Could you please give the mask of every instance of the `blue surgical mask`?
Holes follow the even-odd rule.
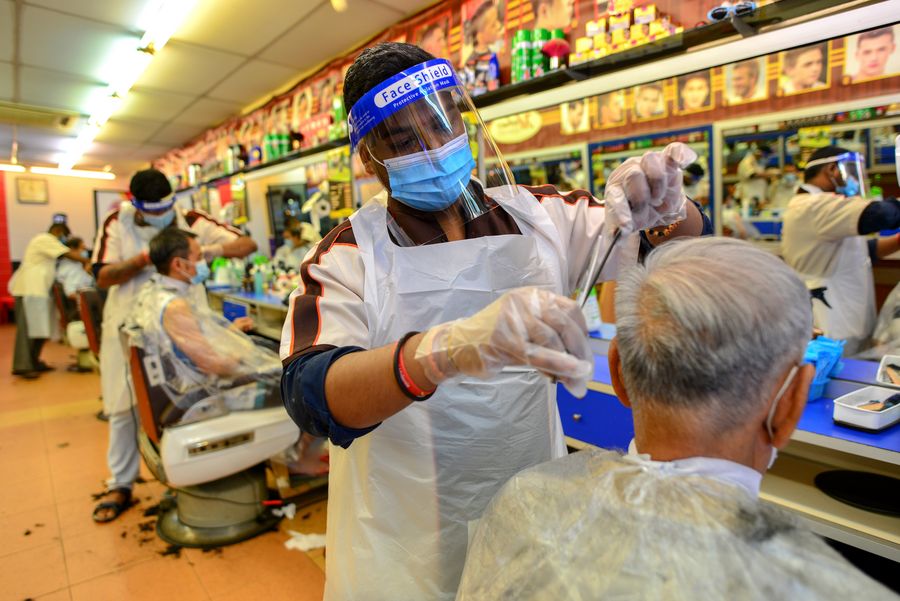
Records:
[[[86,248],[85,250],[81,251],[81,256],[85,258],[90,258],[90,250],[89,252]]]
[[[145,223],[160,230],[169,226],[173,221],[175,217],[175,213],[173,209],[171,209],[164,213],[157,215],[142,213]]]
[[[782,180],[786,185],[795,185],[798,180],[798,176],[794,173],[788,173],[783,175]]]
[[[207,280],[210,276],[210,269],[208,265],[204,259],[202,259],[195,263],[196,272],[194,276],[192,276],[191,281],[192,284],[201,284]]]
[[[850,177],[843,186],[836,186],[835,191],[840,194],[846,197],[850,197],[857,196],[860,191],[860,186],[858,181],[854,178]]]
[[[471,173],[475,165],[467,135],[463,134],[437,149],[424,151],[384,160],[384,165],[388,173],[391,192],[391,196],[414,209],[429,212],[445,210],[457,200],[471,179]]]

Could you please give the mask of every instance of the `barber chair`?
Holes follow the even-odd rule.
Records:
[[[129,350],[129,370],[141,427],[139,431],[139,448],[146,464],[155,477],[173,491],[161,502],[156,532],[165,542],[190,547],[216,547],[240,542],[273,528],[279,521],[263,503],[267,497],[264,461],[298,441],[299,431],[282,406],[232,413],[190,423],[162,426],[164,416],[171,413],[172,403],[163,387],[164,373],[158,356],[151,355],[125,341],[123,333],[123,346]]]
[[[99,358],[100,350],[100,344],[102,333],[102,327],[103,299],[99,292],[96,288],[85,288],[77,291],[80,316],[85,326],[85,332],[87,336],[89,348],[96,358]]]
[[[79,312],[75,302],[66,297],[62,284],[54,281],[51,291],[59,318],[61,331],[63,336],[63,342],[75,350],[77,354],[76,364],[69,366],[68,371],[85,373],[93,371],[95,364],[88,350],[89,345],[86,333],[85,324],[79,319]]]

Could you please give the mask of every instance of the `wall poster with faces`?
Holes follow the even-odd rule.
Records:
[[[632,87],[632,115],[634,121],[646,121],[663,118],[667,116],[667,105],[665,93],[665,81],[659,81]]]
[[[569,135],[588,132],[591,128],[589,104],[588,98],[567,102],[560,105],[560,111],[561,133],[565,135]]]
[[[779,74],[778,85],[778,96],[788,96],[821,90],[830,87],[830,69],[828,43],[823,41],[818,43],[778,53]]]
[[[763,56],[729,64],[724,67],[725,79],[725,105],[732,106],[768,99],[767,58]]]
[[[626,90],[617,90],[603,94],[598,97],[598,125],[600,129],[623,126],[626,122],[627,107],[626,102]]]
[[[484,60],[484,57],[493,54],[501,55],[504,51],[506,46],[506,0],[470,0],[463,3],[461,10],[461,21],[463,25],[463,37],[459,62],[460,66],[472,65]]]
[[[900,54],[897,50],[897,42],[900,35],[900,25],[892,25],[845,37],[845,55],[843,67],[842,82],[846,85],[860,83],[900,75]]]
[[[710,70],[704,70],[677,77],[677,100],[678,114],[682,115],[695,113],[712,109],[713,105]]]
[[[413,35],[413,43],[417,45],[437,58],[443,58],[452,61],[449,42],[450,34],[451,12],[447,11],[438,15],[431,20],[425,22],[418,26]]]

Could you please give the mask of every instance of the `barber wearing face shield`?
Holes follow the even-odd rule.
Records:
[[[900,203],[895,199],[880,201],[866,201],[866,175],[862,155],[834,146],[816,150],[805,165],[804,180],[797,194],[789,203],[783,218],[782,255],[785,261],[800,274],[810,291],[813,305],[814,325],[831,338],[847,340],[845,354],[855,354],[872,334],[876,318],[872,262],[900,250],[900,236],[866,239],[867,235],[900,227]]]
[[[692,204],[683,202],[681,169],[697,156],[681,144],[625,162],[609,179],[606,206],[585,191],[562,193],[552,187],[517,187],[450,63],[409,44],[385,43],[364,50],[347,72],[343,94],[350,111],[351,143],[365,167],[381,181],[385,189],[325,237],[301,267],[301,283],[292,295],[282,340],[282,394],[287,410],[304,432],[328,437],[332,443],[327,540],[326,599],[453,599],[463,567],[469,527],[502,484],[519,470],[565,454],[552,376],[581,397],[594,370],[582,310],[570,297],[601,250],[605,254],[617,230],[622,234],[601,277],[614,277],[616,266],[635,260],[638,229],[660,227],[659,236],[702,231],[703,218]],[[476,177],[476,152],[498,165]]]
[[[126,360],[119,341],[119,329],[134,303],[138,289],[155,273],[148,254],[149,243],[163,228],[174,227],[193,232],[201,245],[206,261],[216,257],[243,257],[256,250],[256,244],[237,229],[217,221],[204,212],[177,208],[170,183],[163,173],[153,168],[135,173],[130,183],[131,201],[125,201],[105,217],[94,244],[93,267],[98,287],[110,289],[104,307],[100,359],[102,393],[105,413],[109,416],[110,435],[107,460],[111,472],[106,499],[95,508],[93,515],[95,521],[106,522],[115,518],[130,505],[132,485],[138,474],[140,461],[136,437],[137,424],[132,409],[132,401],[127,382]]]

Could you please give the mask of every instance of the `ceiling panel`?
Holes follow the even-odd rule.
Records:
[[[248,56],[253,55],[315,9],[323,0],[258,0],[250,5],[242,0],[200,0],[185,23],[180,28],[172,38]]]
[[[60,152],[65,150],[75,140],[74,136],[63,136],[59,134],[43,130],[33,128],[19,127],[17,131],[17,138],[19,142],[19,149],[21,153],[23,150],[34,151],[47,151]]]
[[[173,148],[169,145],[154,145],[148,144],[133,150],[129,158],[136,160],[138,159],[150,161],[163,155]]]
[[[11,63],[0,62],[0,100],[10,101],[12,99],[13,89],[13,69]]]
[[[269,95],[280,88],[294,81],[298,75],[298,70],[252,59],[207,94],[213,98],[222,99],[236,102],[244,106],[264,96]]]
[[[173,123],[164,127],[151,138],[148,142],[154,144],[165,145],[171,147],[178,147],[205,131],[208,126],[202,125],[177,124]]]
[[[104,87],[99,85],[72,78],[59,73],[30,67],[23,67],[20,73],[21,79],[20,102],[33,105],[66,109],[84,114],[88,112],[91,101],[98,94],[103,93]]]
[[[342,17],[335,19],[336,14],[329,3],[323,3],[312,13],[260,54],[261,58],[301,70],[305,70],[333,58],[364,40],[378,33],[388,26],[400,20],[404,16],[401,12],[368,0],[349,0],[348,15],[357,15],[357,18]]]
[[[139,38],[124,33],[115,27],[26,5],[23,9],[21,60],[23,64],[51,69],[107,82],[113,64],[135,48]]]
[[[18,159],[20,163],[31,165],[55,165],[59,160],[61,156],[61,152],[35,149],[30,149],[20,146],[18,154]]]
[[[172,120],[174,123],[212,127],[233,116],[240,112],[242,105],[235,103],[201,98]]]
[[[131,144],[116,144],[94,141],[85,154],[92,156],[103,158],[107,163],[114,160],[131,158],[135,150],[135,145]]]
[[[103,127],[96,138],[96,140],[101,142],[122,143],[141,143],[145,141],[164,125],[164,122],[156,121],[142,121],[115,119],[110,119]]]
[[[168,121],[177,115],[194,100],[195,96],[142,89],[133,89],[126,96],[121,107],[115,114],[115,118],[127,120],[139,120]]]
[[[156,56],[136,83],[139,87],[192,94],[199,94],[205,92],[225,78],[246,60],[242,57],[186,44],[171,43],[166,45]]]
[[[10,0],[0,0],[0,61],[6,61],[11,62],[13,54],[13,26],[14,22],[13,15],[13,2]]]
[[[27,0],[29,4],[48,8],[71,14],[85,17],[91,19],[117,25],[130,30],[137,30],[140,22],[140,18],[147,4],[147,0]]]

